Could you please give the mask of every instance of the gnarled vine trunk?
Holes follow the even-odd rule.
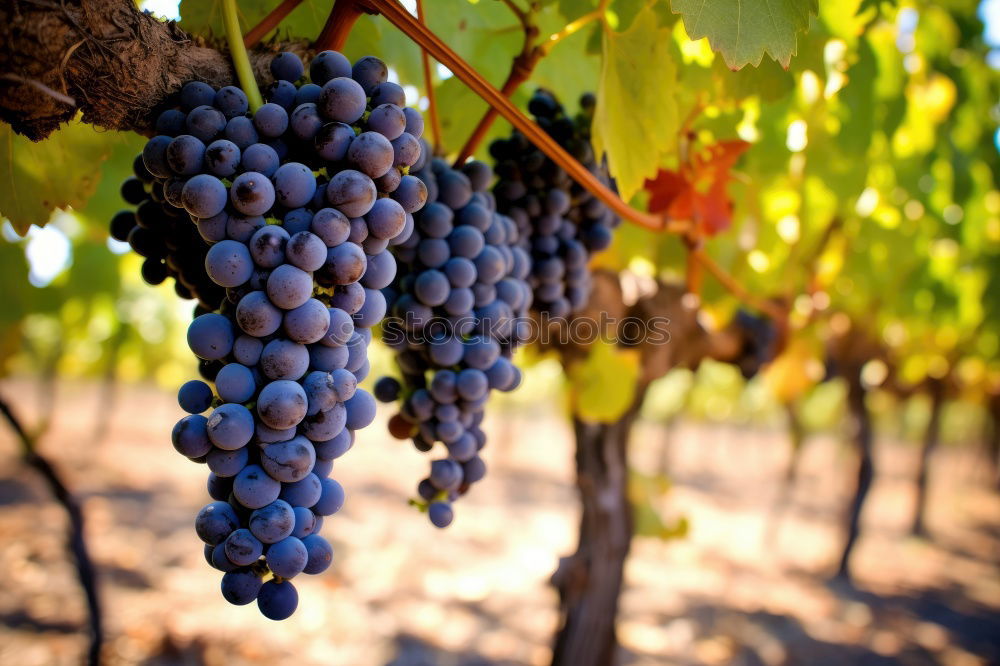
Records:
[[[934,451],[938,445],[940,437],[941,415],[944,399],[944,388],[942,382],[932,379],[929,385],[931,402],[930,409],[930,416],[920,453],[918,472],[916,480],[916,503],[914,517],[911,527],[911,533],[916,536],[922,536],[926,534],[925,516],[926,512],[929,463]]]
[[[627,492],[628,480],[627,454],[629,437],[641,406],[646,388],[638,387],[634,403],[618,422],[608,424],[588,423],[574,416],[577,483],[582,506],[579,540],[576,552],[562,560],[553,580],[560,594],[560,627],[555,639],[552,663],[557,666],[608,666],[616,662],[617,640],[615,626],[619,597],[622,589],[624,564],[629,551],[633,530],[632,511]]]
[[[860,368],[853,368],[846,377],[848,384],[847,404],[850,417],[851,438],[857,451],[859,459],[855,492],[848,513],[847,537],[837,572],[838,577],[850,580],[850,557],[860,532],[860,516],[874,476],[872,455],[873,435],[870,415],[866,403],[867,390],[861,382]]]

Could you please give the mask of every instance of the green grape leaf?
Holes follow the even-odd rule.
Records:
[[[680,116],[675,95],[677,67],[671,51],[672,35],[669,29],[659,28],[653,11],[647,7],[639,13],[630,28],[623,32],[605,31],[602,66],[593,125],[593,141],[595,154],[607,156],[610,172],[616,180],[620,194],[627,201],[642,188],[645,180],[654,176],[664,156],[675,151]]]
[[[9,125],[0,125],[0,153],[3,166],[0,171],[0,217],[9,220],[17,232],[23,235],[33,223],[41,228],[47,223],[53,210],[82,207],[95,192],[101,175],[101,165],[110,155],[114,133],[98,131],[92,126],[74,120],[61,128],[44,141],[35,144],[26,138],[15,135]]]
[[[713,50],[721,52],[730,69],[739,69],[748,64],[759,66],[765,52],[787,69],[797,50],[797,34],[808,29],[810,16],[818,13],[818,0],[671,0],[672,11],[682,15],[686,30],[691,39],[708,38]]]
[[[632,404],[640,371],[639,353],[635,350],[623,350],[606,341],[599,341],[590,346],[587,358],[569,367],[567,373],[572,385],[571,393],[574,412],[587,422],[612,423],[620,419]]]

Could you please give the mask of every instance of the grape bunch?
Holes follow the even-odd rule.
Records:
[[[397,279],[386,289],[391,315],[383,325],[383,341],[397,350],[396,359],[404,382],[385,376],[374,385],[375,397],[384,402],[401,401],[400,412],[389,421],[390,434],[401,439],[411,438],[418,451],[429,452],[437,441],[443,443],[448,455],[432,461],[429,476],[418,483],[418,492],[434,526],[445,527],[453,521],[452,502],[486,474],[485,464],[479,454],[487,440],[480,426],[490,390],[511,391],[519,385],[522,376],[509,358],[524,335],[525,315],[533,294],[525,279],[530,271],[530,257],[519,245],[519,231],[511,218],[497,213],[494,198],[487,189],[493,176],[490,167],[480,162],[471,162],[458,172],[439,159],[415,165],[415,175],[427,185],[428,203],[414,215],[415,226],[410,236],[392,247],[401,268]]]
[[[588,301],[592,283],[588,265],[590,254],[606,249],[612,240],[612,229],[620,224],[620,219],[598,199],[572,180],[566,172],[538,149],[520,132],[514,131],[509,138],[495,140],[489,147],[499,179],[493,190],[499,211],[509,216],[518,224],[521,247],[531,254],[531,272],[527,279],[533,291],[533,310],[559,320],[580,310]],[[590,141],[590,128],[596,101],[592,94],[584,94],[580,101],[581,112],[574,118],[569,117],[554,96],[545,90],[538,90],[529,102],[529,109],[538,124],[558,143],[603,182],[610,182],[606,170],[596,163]]]
[[[205,273],[204,264],[208,246],[202,239],[185,211],[170,204],[165,198],[164,182],[156,178],[146,169],[141,154],[133,162],[134,176],[126,179],[121,186],[121,195],[127,204],[134,206],[134,210],[126,209],[115,214],[110,223],[110,235],[117,240],[128,243],[133,251],[144,258],[140,273],[147,283],[154,286],[162,283],[168,278],[174,278],[176,294],[185,299],[197,299],[201,308],[206,312],[218,308],[225,295],[225,290],[212,282]]]
[[[372,327],[382,321],[387,307],[381,289],[389,285],[397,270],[388,243],[406,237],[428,194],[423,181],[406,173],[421,157],[422,118],[406,106],[402,87],[388,81],[386,64],[370,55],[352,64],[340,53],[326,50],[310,63],[311,82],[302,82],[305,67],[295,54],[281,52],[270,65],[275,81],[266,90],[267,103],[250,116],[245,93],[231,85],[217,90],[199,81],[186,84],[180,92],[180,107],[163,111],[157,121],[157,133],[143,149],[143,164],[163,188],[167,200],[207,246],[202,271],[225,295],[218,308],[195,317],[187,332],[188,345],[203,364],[203,376],[215,385],[194,379],[181,386],[177,400],[188,414],[176,424],[171,438],[178,453],[209,467],[208,490],[213,501],[200,510],[195,525],[210,565],[223,572],[222,595],[234,605],[256,602],[262,614],[277,621],[291,616],[299,598],[291,579],[300,573],[319,574],[332,563],[332,547],[319,533],[325,517],[335,514],[345,502],[344,488],[329,476],[335,460],[353,446],[356,431],[369,425],[376,415],[373,396],[357,386],[369,373],[367,353]]]

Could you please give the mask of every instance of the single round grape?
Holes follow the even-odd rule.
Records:
[[[346,419],[346,412],[343,405],[336,403],[330,409],[305,417],[301,432],[312,441],[326,441],[336,436],[344,427]]]
[[[186,128],[186,114],[182,111],[175,109],[165,109],[157,118],[155,125],[157,134],[172,137],[176,136],[185,132]]]
[[[309,230],[321,239],[327,247],[334,247],[346,241],[350,233],[350,220],[341,212],[333,208],[322,208],[316,212],[312,218]]]
[[[351,76],[362,87],[365,94],[370,95],[378,84],[386,81],[388,76],[388,69],[385,63],[375,56],[365,56],[356,61],[352,68]]]
[[[182,107],[186,110],[190,110],[203,105],[211,105],[215,97],[215,91],[213,87],[206,83],[198,81],[192,81],[187,83],[181,88],[180,99]]]
[[[458,373],[456,384],[456,388],[459,395],[462,399],[469,401],[477,400],[485,396],[488,390],[488,379],[483,371],[472,368],[467,368]]]
[[[314,575],[324,572],[332,564],[333,550],[328,541],[321,536],[314,533],[304,538],[302,542],[307,552],[307,563],[303,569],[303,573]]]
[[[444,528],[452,523],[454,516],[453,510],[451,504],[447,502],[436,501],[429,504],[428,511],[428,516],[433,525],[439,528]]]
[[[321,495],[322,487],[319,477],[314,473],[310,473],[298,481],[290,483],[283,484],[280,497],[294,507],[312,507],[319,499]]]
[[[318,460],[332,460],[341,456],[352,447],[354,440],[353,432],[345,428],[332,439],[324,441],[314,442],[314,446]]]
[[[273,334],[281,325],[283,316],[281,311],[273,305],[263,291],[252,291],[244,296],[237,305],[235,316],[236,321],[241,330],[247,334],[256,337],[263,337]]]
[[[303,345],[292,341],[278,338],[269,342],[264,347],[259,364],[259,368],[267,378],[275,380],[296,380],[305,375],[309,365],[309,356],[308,349]]]
[[[348,168],[336,174],[329,182],[326,192],[328,202],[350,218],[361,217],[371,209],[377,197],[377,191],[370,177],[360,172]]]
[[[205,268],[208,275],[215,283],[223,287],[236,287],[248,281],[253,271],[253,262],[249,252],[244,244],[231,240],[224,240],[217,243],[210,248],[205,258]]]
[[[205,153],[205,167],[212,174],[219,177],[228,177],[235,174],[240,163],[241,155],[239,147],[232,141],[225,139],[220,139],[208,144]]]
[[[377,178],[383,175],[393,167],[394,157],[394,149],[392,143],[383,135],[374,131],[368,131],[360,134],[352,141],[348,149],[347,158],[358,170],[372,178]]]
[[[418,140],[410,134],[405,132],[391,142],[394,154],[393,161],[393,166],[402,167],[408,167],[416,163],[421,154],[421,146]]]
[[[171,138],[167,136],[155,136],[144,145],[142,153],[142,161],[147,170],[156,177],[165,178],[171,175],[172,171],[166,158],[167,149],[172,142]]]
[[[269,178],[277,171],[280,163],[280,159],[274,148],[266,144],[260,143],[254,143],[242,149],[241,162],[242,169],[247,172],[254,172],[262,174]]]
[[[349,352],[346,346],[338,347],[329,347],[315,344],[309,346],[310,365],[315,369],[326,372],[330,372],[336,369],[345,367],[347,361],[349,357]]]
[[[234,359],[239,363],[248,366],[253,366],[258,363],[263,347],[263,343],[255,337],[248,335],[240,335],[234,342],[232,351]]]
[[[392,282],[396,275],[397,267],[395,259],[389,251],[384,251],[367,258],[367,263],[365,271],[360,281],[365,288],[372,289],[382,289],[389,286]]]
[[[273,138],[279,137],[287,130],[289,122],[288,114],[284,106],[278,104],[273,102],[268,102],[260,107],[255,113],[253,117],[253,123],[258,132],[262,137]],[[294,97],[294,89],[292,94]]]
[[[296,308],[303,304],[311,297],[313,288],[312,277],[309,273],[289,264],[283,264],[273,270],[267,280],[266,289],[268,298],[278,307],[288,310]]]
[[[270,546],[266,556],[266,561],[270,570],[277,576],[284,578],[291,578],[299,574],[305,568],[308,557],[308,553],[301,540],[293,536],[289,536]]]
[[[261,586],[257,596],[258,608],[262,614],[269,619],[277,621],[286,619],[295,613],[298,603],[298,595],[297,591],[291,582],[270,580]]]
[[[254,510],[250,517],[248,524],[250,530],[256,538],[266,544],[273,544],[289,536],[294,528],[294,512],[291,506],[283,500],[276,499],[265,506]]]
[[[181,197],[181,201],[186,211],[194,217],[205,218],[214,216],[222,212],[226,204],[228,193],[223,183],[217,177],[207,174],[198,174],[189,179],[183,186]]]
[[[278,498],[281,487],[280,483],[269,476],[261,466],[254,464],[247,466],[240,472],[236,476],[233,483],[233,494],[237,501],[243,506],[249,509],[259,509],[272,503]]]
[[[424,121],[422,116],[419,111],[410,107],[404,107],[402,110],[405,117],[405,131],[416,138],[420,138],[424,130]]]
[[[228,503],[216,501],[204,506],[199,512],[195,521],[196,532],[203,542],[213,546],[223,542],[229,535],[239,527],[239,519],[234,509]]]
[[[215,383],[220,399],[225,402],[242,403],[249,401],[256,391],[256,384],[252,373],[248,367],[238,363],[229,363],[221,369],[216,377]]]
[[[231,351],[234,339],[233,329],[229,320],[221,314],[209,313],[201,315],[193,320],[187,331],[187,338],[188,344],[194,354],[200,358],[207,360],[214,360],[224,358]]]
[[[208,418],[206,428],[208,436],[214,445],[221,449],[228,450],[235,450],[246,445],[250,440],[254,432],[253,416],[243,405],[231,403],[224,403],[214,410]]]
[[[242,151],[259,142],[259,135],[256,130],[251,119],[241,115],[230,118],[223,133],[226,139],[232,142]],[[249,170],[262,171],[259,169],[251,169]]]
[[[247,95],[240,88],[233,86],[226,86],[219,89],[215,94],[213,102],[214,106],[223,113],[226,118],[231,119],[238,116],[244,116],[247,112],[249,107]]]
[[[381,402],[388,403],[395,402],[400,396],[401,386],[398,380],[393,377],[386,376],[377,380],[373,388],[374,395],[377,400]]]
[[[395,139],[405,131],[407,122],[407,118],[402,109],[398,106],[394,104],[380,104],[373,109],[369,116],[368,122],[368,126],[370,130],[377,132],[389,140]]]
[[[178,402],[182,409],[190,414],[200,414],[209,408],[214,397],[212,390],[206,383],[199,380],[190,380],[181,386],[178,392]]]
[[[338,162],[345,159],[348,151],[356,136],[351,126],[341,122],[331,122],[322,126],[314,136],[314,144],[317,155],[323,159],[333,162]]]
[[[334,121],[349,124],[355,123],[364,114],[367,104],[366,92],[358,82],[346,77],[337,77],[326,82],[320,95],[317,106],[321,114]]]
[[[302,436],[298,436],[289,441],[273,443],[264,445],[261,450],[261,465],[271,477],[284,483],[292,483],[302,479],[311,472],[315,461],[315,451],[309,440]]]
[[[263,544],[246,528],[239,528],[230,534],[224,542],[225,552],[230,561],[239,566],[248,566],[256,562],[263,553]]]
[[[351,63],[347,58],[337,51],[328,50],[319,53],[310,63],[310,77],[312,81],[320,86],[324,85],[329,80],[340,77],[350,77],[352,72]]]
[[[304,271],[310,272],[320,269],[325,264],[327,257],[327,246],[318,236],[308,231],[302,231],[293,235],[288,242],[285,253],[288,262]]]
[[[346,311],[338,307],[332,307],[328,309],[330,323],[324,337],[318,342],[330,347],[338,347],[347,344],[354,333],[354,324],[350,314]]]
[[[314,343],[325,337],[330,327],[330,312],[324,304],[316,299],[310,298],[304,304],[285,313],[283,323],[285,332],[292,341],[304,344]]]
[[[263,387],[257,399],[257,412],[260,418],[268,427],[280,430],[296,427],[306,415],[307,409],[307,397],[303,388],[297,382],[288,380],[276,380]]]
[[[231,451],[215,448],[208,452],[206,459],[207,466],[217,477],[224,478],[232,477],[239,473],[247,464],[249,460],[249,452],[245,446]]]
[[[377,200],[365,216],[370,235],[378,239],[391,239],[401,232],[405,224],[405,211],[399,203],[392,199],[384,198]]]
[[[253,260],[256,265],[263,268],[275,268],[285,262],[285,250],[289,237],[288,231],[277,225],[266,225],[257,230],[249,240],[249,250]]]
[[[248,171],[236,177],[233,181],[230,191],[230,197],[233,205],[237,211],[249,216],[263,215],[275,204],[275,192],[272,183],[264,174]]]
[[[345,500],[345,495],[343,487],[335,480],[326,478],[321,480],[322,489],[320,499],[313,507],[313,512],[321,516],[326,516],[335,514],[341,509]]]
[[[220,111],[209,105],[204,105],[193,109],[186,117],[186,129],[189,134],[198,138],[204,143],[209,143],[220,133],[224,130],[227,124],[226,116]]]
[[[314,102],[297,105],[290,116],[289,122],[289,126],[293,134],[299,139],[305,141],[309,141],[313,140],[325,122],[321,117]]]
[[[177,422],[172,430],[171,437],[174,448],[181,454],[189,458],[199,458],[207,454],[212,448],[206,429],[207,419],[199,414],[193,414],[184,417]]]
[[[293,109],[305,104],[314,104],[318,101],[322,88],[315,83],[308,83],[299,87],[296,93],[293,103]]]
[[[269,68],[272,75],[275,79],[288,81],[293,83],[303,76],[304,71],[304,67],[300,59],[296,54],[289,52],[280,52],[274,56],[270,63]]]
[[[399,184],[392,193],[392,198],[400,204],[406,213],[413,213],[423,208],[428,198],[428,190],[426,184],[420,179],[411,175],[404,175],[400,180]]]
[[[279,167],[272,177],[276,201],[287,208],[297,208],[305,205],[311,201],[316,189],[316,180],[311,170],[303,164],[295,162],[289,162]]]
[[[319,274],[323,281],[331,285],[345,285],[356,283],[365,272],[367,265],[367,259],[363,251],[356,245],[352,243],[345,243],[328,249],[326,255],[326,260]]]
[[[204,160],[205,144],[197,137],[187,134],[182,134],[169,141],[165,149],[164,158],[171,171],[181,176],[192,176],[199,173],[202,169]],[[156,172],[150,167],[151,172]]]

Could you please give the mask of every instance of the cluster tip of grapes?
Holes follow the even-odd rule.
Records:
[[[177,400],[187,413],[175,426],[171,437],[177,452],[209,468],[208,491],[213,501],[200,510],[194,524],[209,564],[223,572],[222,596],[235,605],[255,602],[263,615],[276,621],[290,617],[299,603],[293,577],[324,572],[332,562],[333,548],[319,533],[325,518],[339,512],[346,498],[343,486],[329,476],[335,461],[353,446],[356,432],[375,419],[375,399],[357,385],[369,374],[367,347],[388,306],[381,290],[395,278],[396,264],[388,246],[406,242],[414,227],[412,214],[422,208],[428,195],[423,181],[407,173],[427,161],[420,138],[424,127],[420,112],[407,107],[403,88],[387,80],[387,65],[371,55],[353,63],[336,51],[324,51],[310,62],[308,83],[302,61],[292,53],[279,53],[269,65],[274,81],[264,90],[267,103],[251,115],[246,94],[232,85],[217,90],[202,82],[188,82],[179,92],[176,107],[163,110],[122,194],[137,210],[120,212],[111,222],[112,237],[126,241],[144,258],[142,276],[153,285],[173,276],[178,295],[200,301],[186,337],[204,378],[182,385]]]
[[[428,204],[414,215],[415,227],[408,240],[392,249],[401,267],[398,278],[385,291],[392,316],[383,327],[383,341],[395,348],[402,381],[383,376],[374,386],[375,397],[383,402],[400,402],[399,412],[388,421],[391,435],[410,440],[419,451],[430,452],[437,441],[443,444],[447,454],[430,462],[430,474],[417,485],[420,499],[413,502],[426,510],[431,523],[442,528],[453,522],[453,502],[484,476],[487,469],[479,453],[487,441],[481,426],[490,390],[511,391],[520,384],[521,374],[510,358],[525,334],[525,317],[533,295],[525,279],[530,271],[530,257],[519,244],[519,230],[512,219],[496,212],[496,201],[488,189],[494,175],[483,162],[470,162],[457,171],[438,158],[413,173],[428,187]]]

